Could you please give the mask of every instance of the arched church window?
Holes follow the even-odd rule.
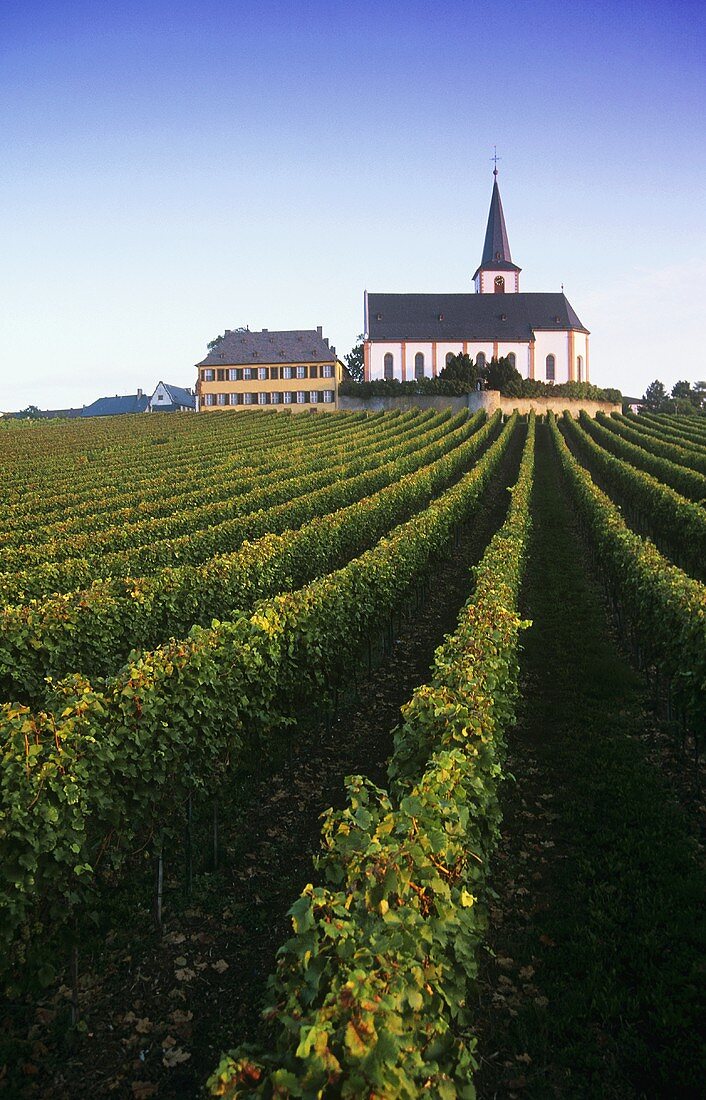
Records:
[[[514,368],[516,368],[516,357],[515,353],[510,353],[507,355],[507,359],[510,365]]]
[[[579,355],[577,358],[577,380],[580,382],[584,381],[583,374],[583,358]]]
[[[424,353],[418,352],[415,356],[415,379],[420,380],[418,379],[424,378]]]
[[[384,380],[393,380],[394,375],[393,358],[392,353],[386,353],[384,356]]]
[[[479,352],[476,357],[475,366],[480,369],[484,369],[486,365],[486,357],[483,352]]]
[[[494,293],[505,293],[505,280],[503,276],[499,275],[495,277],[494,284]]]
[[[551,354],[546,356],[546,378],[547,382],[555,382],[555,356]]]

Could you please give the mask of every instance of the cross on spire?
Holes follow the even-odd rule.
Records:
[[[494,155],[491,159],[494,163],[494,167],[493,174],[496,179],[498,174],[497,165],[497,161],[503,158],[497,157],[497,147],[498,146],[494,145]]]

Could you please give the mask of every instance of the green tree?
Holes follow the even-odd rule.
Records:
[[[488,388],[494,390],[498,390],[503,394],[510,390],[515,391],[522,380],[520,373],[507,357],[491,358],[486,368],[485,375]]]
[[[688,381],[678,381],[673,387],[671,391],[671,396],[674,398],[681,398],[690,399],[692,394],[691,386]]]
[[[241,326],[233,330],[226,330],[223,335],[219,335],[207,343],[207,348],[209,352],[213,351],[224,340],[226,335],[230,332],[235,332],[240,333],[249,332],[249,328],[246,326]]]
[[[359,334],[357,338],[357,342],[348,354],[344,355],[344,359],[352,381],[357,382],[364,382],[364,347],[363,342],[364,338],[363,334]]]
[[[706,381],[696,381],[692,387],[692,401],[698,409],[703,410],[706,406]]]
[[[482,373],[467,353],[461,353],[451,357],[439,373],[438,377],[445,380],[463,382],[475,386],[482,378]]]
[[[661,381],[655,379],[647,388],[643,397],[643,401],[649,410],[657,412],[662,411],[665,404],[668,399],[664,385]]]

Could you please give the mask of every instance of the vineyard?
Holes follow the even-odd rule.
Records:
[[[2,976],[0,1096],[261,1097],[698,1096],[705,1068],[700,1043],[703,888],[696,825],[702,807],[699,768],[706,726],[706,428],[702,419],[662,415],[528,418],[427,412],[300,415],[257,410],[0,425],[0,680],[3,762],[0,777],[0,969]]]

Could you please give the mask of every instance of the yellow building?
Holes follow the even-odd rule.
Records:
[[[257,406],[288,408],[293,411],[334,410],[338,407],[338,387],[345,369],[319,327],[315,330],[251,331],[247,329],[229,330],[204,360],[197,364],[198,372],[197,391],[199,412],[227,408],[243,408]]]

